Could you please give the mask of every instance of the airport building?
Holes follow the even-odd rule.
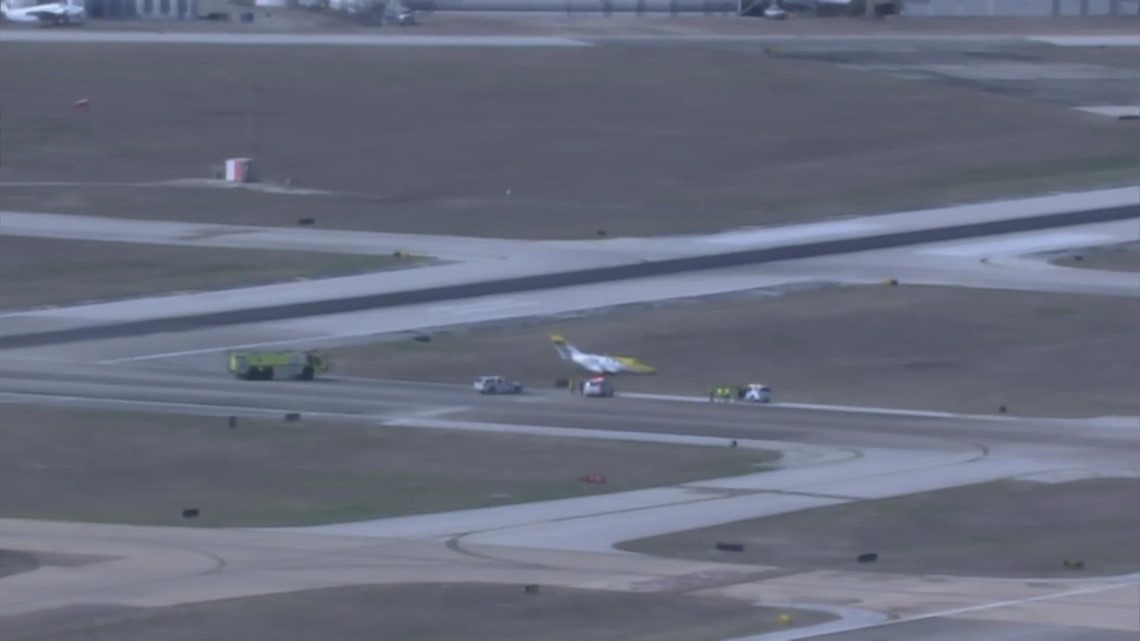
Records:
[[[195,20],[199,14],[198,8],[199,0],[86,0],[87,16],[93,19],[152,19],[175,20]]]

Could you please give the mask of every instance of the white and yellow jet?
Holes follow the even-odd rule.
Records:
[[[0,22],[23,23],[33,23],[45,26],[79,25],[84,23],[86,19],[85,0],[0,0]]]
[[[617,356],[584,353],[566,341],[562,335],[553,334],[549,337],[563,360],[572,362],[579,367],[592,373],[605,374],[631,373],[636,374],[654,374],[657,370],[633,357]]]

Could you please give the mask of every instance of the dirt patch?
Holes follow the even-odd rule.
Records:
[[[258,526],[314,524],[518,503],[636,489],[746,473],[777,455],[769,452],[566,439],[531,436],[426,431],[407,428],[281,423],[243,419],[231,430],[224,418],[203,418],[6,405],[0,435],[6,446],[0,452],[0,500],[6,517],[60,519],[122,523],[221,526]],[[606,474],[605,485],[580,482],[583,474]],[[196,520],[181,521],[182,509],[200,509]]]
[[[1135,533],[1140,521],[1135,510],[1126,508],[1140,501],[1140,479],[1096,479],[1057,484],[1008,481],[811,510],[625,543],[620,548],[659,555],[733,562],[774,564],[788,569],[815,570],[858,569],[862,571],[980,576],[1040,577],[1125,574],[1140,570],[1140,560],[1135,553]],[[718,540],[744,543],[744,553],[724,553],[713,548]],[[866,552],[878,552],[877,562],[858,564],[855,558]],[[1084,570],[1066,568],[1064,561],[1084,561]]]
[[[1127,272],[1140,272],[1140,242],[1134,242],[1108,246],[1093,247],[1075,251],[1066,252],[1054,258],[1050,262],[1060,266],[1099,270]],[[1137,280],[1137,287],[1140,288],[1140,276]]]
[[[1135,385],[1140,356],[1135,349],[1140,299],[928,287],[830,287],[775,296],[770,292],[626,307],[552,320],[536,319],[437,337],[426,345],[407,340],[334,351],[339,372],[376,377],[467,383],[475,376],[495,371],[533,386],[553,385],[556,379],[579,374],[569,363],[559,360],[548,334],[559,332],[584,351],[637,357],[660,371],[656,376],[620,377],[617,390],[705,395],[710,387],[758,381],[773,386],[777,401],[861,405],[994,414],[1003,403],[1011,414],[1057,416],[1137,415],[1140,411]]]
[[[1140,131],[1046,105],[935,83],[919,83],[778,56],[675,45],[546,49],[242,47],[239,58],[225,47],[9,44],[5,47],[4,152],[0,208],[285,226],[316,211],[320,224],[340,228],[532,238],[586,238],[605,228],[611,236],[692,232],[989,198],[1000,195],[1115,183],[1140,163]],[[343,193],[340,197],[288,196],[225,190],[14,186],[21,181],[147,182],[207,176],[210,164],[245,154],[255,156],[267,178]],[[91,98],[88,110],[69,109],[81,97]],[[163,92],[152,90],[155,77],[162,78]]]
[[[830,614],[762,608],[727,598],[625,593],[545,587],[536,595],[525,594],[521,587],[471,584],[423,584],[417,585],[344,587],[218,601],[165,608],[60,611],[50,618],[42,615],[19,615],[3,620],[15,630],[35,629],[37,639],[52,641],[90,640],[141,641],[160,637],[173,641],[202,638],[203,621],[209,621],[209,638],[217,641],[271,638],[282,641],[327,638],[348,641],[383,639],[422,641],[449,639],[479,641],[528,641],[539,638],[554,641],[713,641],[787,627],[778,623],[779,614],[790,611],[798,625],[809,625],[834,619]],[[0,632],[0,641],[15,638]],[[33,629],[24,622],[33,620],[38,624]]]
[[[418,261],[385,256],[365,256],[303,252],[187,247],[118,242],[82,241],[0,236],[0,311],[18,310],[36,306],[98,301],[185,291],[197,291],[286,282],[303,278],[340,276],[416,266]]]

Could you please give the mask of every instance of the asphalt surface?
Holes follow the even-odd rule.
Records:
[[[975,419],[731,405],[625,398],[585,399],[543,389],[520,397],[482,397],[465,386],[363,380],[245,383],[220,375],[201,375],[140,368],[80,366],[65,374],[48,364],[16,366],[8,365],[0,382],[0,400],[185,413],[273,415],[292,410],[323,418],[458,429],[477,428],[577,426],[596,435],[692,435],[784,442],[792,459],[786,469],[680,487],[562,501],[309,528],[249,532],[5,523],[6,541],[14,549],[34,550],[39,546],[131,558],[118,562],[122,576],[111,583],[97,564],[71,576],[68,593],[37,587],[35,572],[11,586],[13,596],[0,612],[17,612],[84,600],[84,589],[96,590],[109,605],[167,605],[212,598],[375,581],[486,580],[632,590],[708,589],[768,603],[852,603],[872,611],[935,614],[958,606],[996,615],[998,622],[943,617],[832,636],[843,641],[868,639],[949,640],[957,626],[979,639],[1047,633],[1043,638],[1115,641],[1121,634],[1103,628],[1126,626],[1128,592],[1114,591],[1112,622],[1103,622],[1103,610],[1090,611],[1089,596],[1059,601],[1085,583],[1013,580],[989,583],[968,578],[940,578],[933,594],[927,577],[884,577],[890,589],[879,589],[857,572],[803,573],[784,577],[772,569],[608,554],[615,541],[707,523],[844,501],[838,493],[863,499],[1051,469],[1139,467],[1135,428],[1073,421]],[[824,444],[834,454],[815,459],[807,443]],[[1056,624],[1042,612],[1064,613],[1071,621]],[[149,577],[145,590],[132,584],[138,571]]]
[[[18,574],[35,570],[40,566],[39,561],[32,555],[24,553],[0,549],[0,577]]]
[[[1127,206],[969,224],[849,239],[827,241],[701,256],[671,259],[574,271],[388,293],[204,314],[30,333],[0,337],[0,349],[7,349],[168,332],[332,314],[493,295],[679,274],[696,271],[894,248],[923,243],[941,242],[974,237],[1121,220],[1140,217],[1140,206]]]
[[[965,641],[1008,641],[1013,639],[1037,641],[1136,641],[1137,634],[1129,631],[1103,630],[1077,625],[1058,625],[1015,623],[996,621],[976,621],[950,617],[938,617],[912,622],[904,622],[887,626],[809,637],[817,641]],[[778,637],[759,636],[756,641],[777,641],[796,638],[790,636]]]
[[[154,368],[71,366],[65,372],[51,366],[28,366],[0,368],[0,393],[16,400],[80,404],[213,415],[246,414],[276,416],[293,411],[329,419],[415,422],[427,416],[486,423],[683,435],[696,434],[727,439],[759,439],[813,444],[960,452],[980,444],[1017,445],[1020,449],[1044,454],[1060,448],[1096,451],[1128,460],[1135,457],[1136,433],[1124,426],[1076,421],[1003,418],[967,421],[962,418],[834,411],[735,404],[665,401],[619,397],[611,399],[590,399],[572,396],[563,390],[533,390],[521,396],[482,396],[464,385],[332,378],[310,382],[275,381],[271,382],[237,381],[224,374],[197,374]]]
[[[907,285],[928,285],[1121,297],[1140,297],[1140,285],[1135,274],[1066,268],[1016,257],[1020,254],[1140,238],[1140,225],[1131,220],[1007,235],[722,270],[709,270],[671,276],[454,301],[196,330],[10,350],[2,355],[13,361],[55,360],[61,362],[146,363],[213,373],[222,368],[220,353],[228,349],[329,349],[389,339],[410,339],[409,333],[440,333],[449,329],[534,323],[528,317],[572,317],[632,305],[657,305],[660,300],[689,299],[763,289],[773,294],[823,284],[878,285],[890,276]],[[5,315],[0,322],[0,335],[159,317],[205,304],[211,312],[273,302],[278,294],[288,301],[317,299],[333,295],[332,281],[314,281],[247,290],[256,294],[234,296],[232,292],[189,294]],[[388,272],[365,277],[377,280],[335,290],[345,296],[366,290],[390,291],[445,282],[444,274],[421,280],[434,266],[404,272],[400,280],[388,280]],[[789,230],[776,228],[772,239],[755,232],[727,236],[752,246],[786,241]],[[445,266],[469,282],[505,272],[474,272],[479,264]],[[851,222],[842,226],[800,228],[808,238],[851,230]],[[594,260],[620,259],[625,247],[618,247],[612,254],[596,249]],[[671,242],[673,253],[707,251],[710,242],[681,249]],[[548,271],[567,268],[561,263]]]
[[[752,510],[796,509],[836,501],[838,492],[859,499],[1041,469],[1138,467],[1136,428],[1091,422],[1032,420],[986,420],[654,401],[633,398],[583,399],[548,390],[516,398],[483,398],[466,387],[342,379],[303,383],[238,383],[225,376],[138,369],[7,362],[0,373],[0,400],[222,415],[273,415],[292,410],[333,419],[417,424],[443,428],[562,427],[633,438],[641,434],[766,440],[828,447],[852,455],[853,461],[824,462],[747,478],[712,481],[687,490],[662,488],[675,502],[604,508],[601,504],[575,503],[580,514],[566,519],[567,504],[518,506],[511,521],[498,511],[350,525],[356,536],[329,536],[301,532],[153,530],[112,526],[4,522],[5,545],[16,550],[65,549],[117,557],[113,562],[72,569],[66,577],[35,571],[7,577],[0,615],[98,599],[114,605],[156,606],[352,583],[449,581],[540,582],[577,587],[642,591],[647,583],[704,587],[737,582],[738,596],[769,602],[842,603],[924,619],[815,637],[839,641],[889,640],[1012,639],[1115,641],[1135,638],[1135,586],[1109,602],[1092,595],[1087,583],[959,580],[936,577],[889,577],[880,585],[854,572],[779,577],[768,568],[724,569],[712,564],[594,553],[619,540],[656,528],[683,528],[703,509],[717,519],[740,519],[737,507],[754,491]],[[196,329],[566,286],[787,260],[1137,217],[1140,206],[1047,217],[765,249],[459,286],[53,332],[40,331],[0,338],[0,349]],[[790,631],[754,639],[770,641],[807,637]],[[544,43],[488,39],[485,44],[531,45]],[[464,41],[424,40],[419,44],[460,44]],[[980,460],[981,473],[961,471]],[[579,44],[548,39],[546,45]]]

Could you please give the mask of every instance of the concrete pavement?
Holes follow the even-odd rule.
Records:
[[[825,641],[959,641],[963,639],[994,641],[1023,638],[1046,641],[1129,641],[1135,638],[1135,604],[1140,595],[1137,581],[1132,576],[1101,583],[1039,585],[1037,594],[1018,593],[1006,599],[984,604],[950,608],[913,617],[892,617],[873,610],[847,607],[822,606],[843,618],[839,620],[803,629],[756,635],[730,641],[794,641],[802,639]],[[806,582],[802,590],[817,587]],[[766,604],[781,602],[765,600]]]
[[[473,298],[460,301],[423,304],[229,326],[125,338],[110,338],[67,344],[4,350],[5,357],[71,360],[108,363],[155,362],[193,368],[215,368],[221,351],[232,349],[333,347],[406,337],[405,333],[537,316],[550,316],[638,303],[766,289],[774,294],[823,284],[874,285],[892,277],[905,285],[931,285],[1134,297],[1140,295],[1140,278],[1135,274],[1054,267],[1039,261],[1020,261],[1006,257],[944,256],[923,254],[910,249],[797,261],[762,266],[716,270],[666,277]],[[12,317],[0,320],[16,334],[46,328],[82,326],[55,320]]]
[[[504,259],[512,255],[533,252],[532,242],[518,240],[388,233],[316,228],[262,227],[241,225],[209,224],[162,220],[139,220],[98,216],[0,211],[0,235],[58,239],[111,241],[179,246],[319,252],[370,255],[390,255],[397,251],[430,256],[449,261],[467,261],[487,259]]]
[[[318,33],[170,31],[118,31],[94,28],[79,30],[5,30],[4,39],[14,42],[39,43],[89,43],[338,46],[580,47],[644,42],[697,44],[829,42],[839,41],[881,49],[885,43],[898,44],[975,43],[979,44],[1041,42],[1056,46],[1140,46],[1140,40],[1131,35],[1128,17],[1035,24],[1029,27],[1014,20],[974,18],[967,29],[937,21],[905,18],[888,22],[892,28],[897,24],[903,29],[882,28],[884,23],[823,20],[801,20],[782,23],[717,19],[697,15],[710,9],[706,3],[681,2],[675,6],[687,20],[669,17],[671,5],[662,0],[644,5],[651,13],[646,17],[635,14],[635,3],[624,4],[624,12],[604,17],[600,1],[589,14],[579,7],[576,20],[551,23],[549,16],[566,12],[565,4],[551,0],[486,0],[473,4],[469,1],[435,9],[447,11],[420,29],[432,29],[427,33],[403,33],[396,35]],[[479,6],[492,12],[463,11]],[[759,23],[760,29],[748,28]]]
[[[1011,444],[1045,457],[1050,448],[1094,449],[1111,459],[1117,448],[1135,446],[1135,425],[1125,421],[999,417],[975,419],[971,417],[857,409],[708,404],[618,396],[605,404],[567,395],[563,390],[533,390],[522,396],[483,396],[462,385],[350,378],[300,382],[242,382],[223,373],[220,362],[214,372],[191,372],[161,368],[71,364],[63,372],[56,364],[40,361],[0,364],[0,392],[18,400],[145,409],[168,404],[179,413],[214,415],[244,414],[278,416],[286,412],[301,412],[314,417],[382,423],[414,422],[432,428],[424,418],[488,425],[493,431],[518,426],[687,435],[699,424],[699,436],[803,443],[817,445],[960,452],[962,443],[995,442]],[[444,423],[438,428],[461,429]]]
[[[781,448],[787,455],[779,468],[759,474],[587,498],[306,528],[263,530],[198,530],[0,520],[6,548],[112,556],[112,560],[65,568],[50,566],[5,578],[1,615],[80,603],[161,605],[345,584],[412,581],[537,583],[634,591],[689,589],[766,602],[833,605],[839,603],[912,622],[886,633],[937,635],[970,627],[988,634],[1069,634],[1066,624],[1100,636],[1135,632],[1133,579],[1074,581],[985,580],[957,577],[870,576],[852,572],[784,573],[773,568],[679,561],[615,552],[611,546],[624,540],[754,517],[1008,478],[1057,474],[1133,476],[1140,473],[1140,453],[1134,428],[1105,422],[994,420],[777,407],[727,407],[644,398],[617,399],[603,406],[549,391],[516,398],[483,398],[465,386],[423,385],[350,379],[305,385],[280,382],[245,385],[221,375],[217,353],[174,354],[201,358],[202,372],[90,364],[82,360],[125,360],[171,347],[169,336],[155,335],[8,352],[0,363],[0,400],[219,415],[301,412],[326,419],[439,429],[471,429],[650,440],[658,439],[715,446],[714,438],[746,440],[745,446]],[[967,271],[979,282],[1058,282],[1054,270],[1004,265],[1005,275],[979,259],[1062,240],[1034,232],[1028,236],[910,247],[879,253],[858,272],[858,256],[845,263],[836,258],[739,269],[734,287],[763,275],[769,283],[806,282],[846,269],[867,281],[887,265],[927,270],[931,277],[958,278]],[[554,297],[538,303],[501,298],[396,310],[410,329],[454,311],[464,321],[488,314],[550,312]],[[328,339],[327,317],[312,317],[307,325],[226,326],[227,341],[296,336],[300,327],[317,343]],[[726,236],[728,246],[793,242],[795,232],[781,236]],[[1063,242],[1087,243],[1090,232],[1114,237],[1127,230],[1115,223],[1073,232]],[[1124,293],[1128,285],[1093,274],[1060,286],[1085,287],[1092,283]],[[651,296],[675,297],[685,281],[660,279]],[[721,273],[690,283],[695,296],[711,285],[726,287]],[[605,297],[592,288],[570,305],[596,305]],[[358,331],[376,319],[341,320],[337,330]],[[33,315],[0,318],[33,328],[45,318]],[[826,234],[867,232],[831,226]],[[541,294],[567,299],[566,290]],[[69,359],[66,367],[45,358]],[[596,260],[603,252],[577,254]],[[619,250],[636,254],[633,243]]]
[[[586,41],[556,36],[492,36],[424,35],[410,36],[287,33],[240,33],[99,31],[91,30],[61,32],[57,31],[18,31],[4,30],[4,40],[11,42],[63,44],[68,43],[103,44],[188,44],[274,46],[338,46],[367,47],[371,46],[468,47],[578,47],[591,46]]]
[[[1131,220],[1140,213],[1140,188],[1124,188],[818,223],[728,232],[704,236],[525,243],[495,240],[444,238],[439,240],[404,235],[395,241],[382,234],[375,239],[383,247],[393,242],[412,243],[428,255],[457,257],[466,252],[492,252],[496,260],[478,260],[472,265],[449,265],[395,273],[373,274],[195,294],[158,297],[11,314],[0,317],[0,333],[5,324],[31,319],[66,328],[102,323],[120,323],[299,304],[306,302],[343,300],[433,288],[601,267],[629,267],[620,274],[548,283],[547,287],[605,284],[606,280],[655,277],[655,270],[666,276],[666,261],[646,265],[646,261],[709,260],[667,270],[669,277],[699,269],[727,268],[757,263],[841,254],[957,239],[953,233],[937,233],[957,226],[965,237],[1030,231],[1050,223],[1020,223],[1035,217],[1063,216],[1079,211],[1082,219],[1112,212],[1103,222]],[[187,223],[130,223],[105,219],[75,222],[72,217],[45,218],[17,212],[13,233],[60,233],[71,224],[105,239],[114,237],[169,242],[178,237],[211,235]],[[280,247],[282,242],[335,244],[339,235],[321,230],[272,230],[235,227],[233,233],[256,233],[247,242]],[[330,304],[323,314],[367,310],[370,304],[349,309]],[[200,226],[213,230],[213,243],[229,233],[218,226]],[[492,293],[472,291],[465,298]],[[898,237],[890,243],[875,240]],[[1081,224],[1080,218],[1063,224]]]
[[[293,409],[341,408],[342,419],[456,429],[487,413],[551,422],[574,420],[600,434],[613,429],[668,432],[701,423],[701,437],[751,434],[757,446],[780,447],[792,453],[778,469],[760,474],[587,498],[308,528],[241,530],[210,530],[2,521],[6,547],[35,551],[59,551],[115,557],[110,561],[69,568],[46,568],[5,579],[4,614],[79,603],[160,605],[344,584],[413,581],[485,581],[640,591],[685,589],[756,601],[810,605],[840,603],[903,620],[924,616],[920,631],[947,617],[1023,628],[1061,620],[1105,636],[1128,628],[1132,580],[990,580],[955,577],[870,576],[855,572],[779,572],[774,568],[671,560],[614,552],[610,546],[625,539],[749,517],[1061,469],[1091,468],[1089,473],[1140,472],[1140,459],[1133,431],[1093,423],[1075,431],[1073,425],[1031,420],[991,421],[768,408],[741,408],[632,399],[604,407],[553,393],[513,399],[483,398],[460,386],[401,384],[381,386],[358,380],[318,387],[278,383],[238,385],[224,379],[123,368],[91,367],[61,378],[35,367],[0,378],[0,389],[21,394],[57,394],[57,402],[82,404],[132,394],[137,398],[181,402],[215,412],[222,401],[263,411],[287,400]],[[862,437],[887,446],[851,446]],[[423,417],[431,410],[446,411],[446,419]],[[497,430],[503,426],[474,422],[474,428]]]
[[[358,300],[400,296],[410,288],[430,288],[447,282],[477,287],[480,282],[518,275],[519,270],[550,274],[577,268],[630,265],[674,241],[663,239],[630,242],[541,243],[534,251],[551,259],[539,264],[528,250],[501,260],[491,259],[411,270],[180,296],[170,296],[0,315],[0,333],[15,345],[41,337],[48,345],[5,350],[8,357],[116,362],[173,359],[184,365],[208,358],[212,364],[217,352],[230,348],[281,347],[326,347],[370,341],[385,334],[578,311],[675,298],[696,297],[763,288],[803,287],[818,283],[870,284],[892,277],[906,283],[1125,296],[1140,296],[1140,276],[1128,273],[1070,269],[1016,258],[1019,253],[1140,239],[1139,219],[1075,225],[1068,228],[1011,233],[983,238],[933,242],[876,251],[854,249],[843,255],[781,260],[771,263],[494,295],[475,296],[461,300],[417,303],[355,311],[321,313],[317,308],[334,310],[336,302],[319,302],[331,296],[351,296]],[[863,220],[761,230],[731,241],[752,247],[785,243],[837,234],[844,236],[887,228]],[[178,333],[158,333],[168,318],[201,312],[251,319],[219,327],[197,327],[194,317],[169,321]],[[50,334],[25,338],[21,335],[60,332],[86,336],[87,328],[110,323],[86,340],[69,336],[70,345],[54,346]],[[290,317],[291,305],[311,309],[299,317]],[[144,323],[158,323],[151,330],[117,323]],[[280,316],[269,312],[282,304]],[[98,339],[105,328],[111,334]]]

